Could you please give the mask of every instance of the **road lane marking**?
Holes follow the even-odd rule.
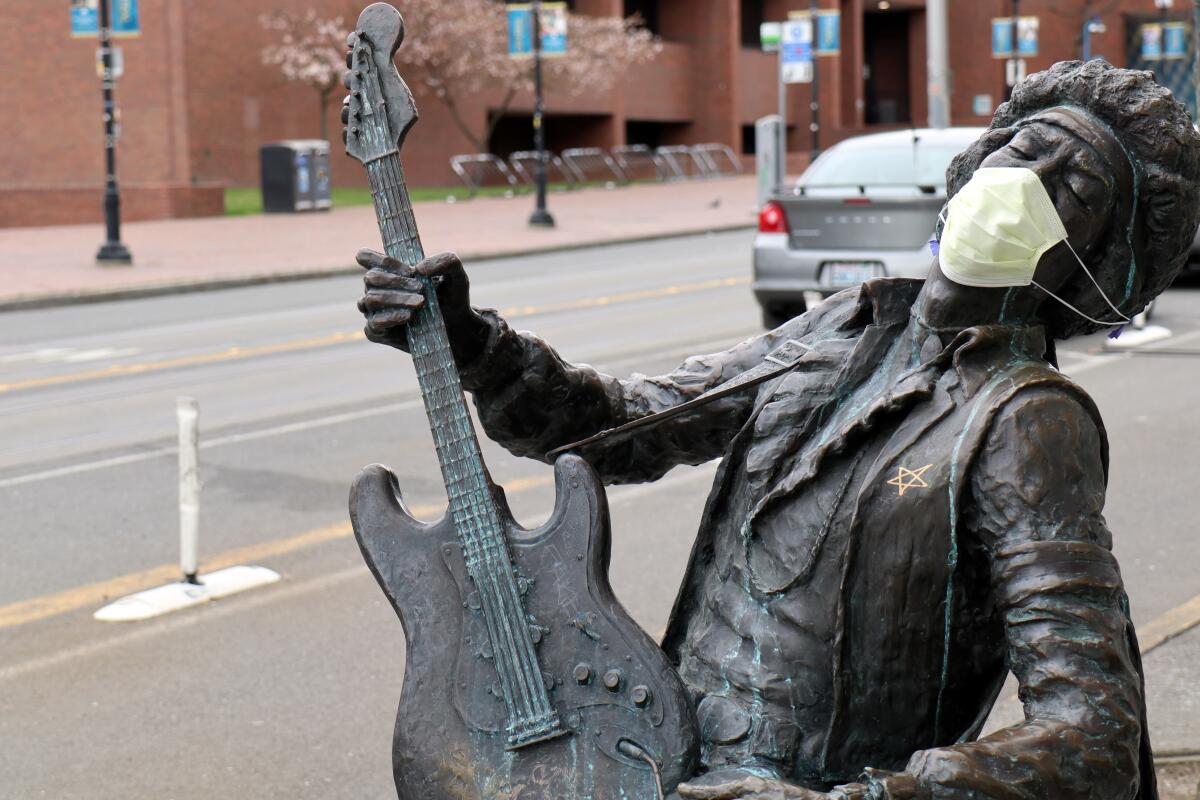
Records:
[[[422,404],[422,400],[414,399],[404,402],[379,405],[357,411],[342,413],[202,440],[200,445],[201,450],[329,426],[407,410]],[[177,447],[170,446],[142,450],[133,453],[23,474],[0,479],[0,489],[145,461],[177,454]],[[702,342],[675,341],[655,344],[652,349],[614,355],[611,365],[635,361],[663,350],[685,350],[705,353],[728,348],[731,343],[754,333],[739,332],[728,337]]]
[[[142,375],[172,369],[205,365],[327,347],[365,339],[363,331],[344,331],[327,335],[265,345],[242,347],[236,346],[213,352],[152,361],[113,365],[99,369],[34,378],[0,384],[0,394],[50,387],[79,382]],[[635,291],[613,295],[585,298],[555,304],[506,308],[500,312],[501,316],[514,319],[541,314],[621,304],[656,298],[696,293],[748,283],[750,277],[735,277]]]
[[[389,413],[404,411],[422,404],[421,399],[398,403],[390,403],[353,412],[347,412],[291,423],[202,440],[199,446],[201,450],[335,425]],[[61,467],[0,479],[0,489],[55,478],[143,461],[176,454],[178,449],[172,445],[89,462],[83,462]]]
[[[89,607],[157,585],[179,579],[181,570],[177,564],[168,564],[55,593],[0,606],[0,630],[21,625]],[[351,523],[345,522],[314,529],[294,536],[257,543],[226,551],[203,559],[202,566],[206,572],[246,563],[253,563],[350,536],[352,532]],[[503,486],[507,495],[514,495],[553,483],[553,475],[514,479]],[[436,517],[444,512],[445,505],[419,505],[409,509],[412,514],[423,519]]]
[[[266,591],[231,601],[211,604],[193,613],[156,620],[116,635],[0,668],[0,683],[31,674],[41,674],[44,670],[109,650],[203,622],[217,620],[277,602],[328,588],[367,574],[366,565],[359,565],[300,581],[277,584]],[[610,499],[610,506],[622,504],[665,489],[677,488],[701,480],[711,481],[715,473],[715,461],[707,465],[663,478],[656,482],[619,488]],[[312,544],[349,535],[350,525],[321,528],[296,537],[313,536]],[[505,486],[506,493],[511,494],[552,482],[552,476],[514,480]],[[178,566],[156,568],[170,570],[170,579],[178,578]],[[432,506],[411,509],[414,513],[424,515]],[[535,518],[546,519],[553,512],[543,509]],[[347,532],[338,535],[333,532],[343,526]]]

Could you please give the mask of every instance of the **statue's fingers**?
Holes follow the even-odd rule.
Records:
[[[359,265],[367,269],[375,269],[402,274],[411,274],[412,270],[401,262],[383,253],[368,249],[362,249],[356,255],[356,260]]]
[[[417,273],[428,276],[462,274],[464,270],[462,263],[458,256],[451,252],[442,252],[424,259],[416,268]]]
[[[405,308],[396,308],[372,313],[367,318],[367,327],[380,334],[386,333],[398,327],[406,326],[411,320],[412,310]]]
[[[372,314],[392,310],[406,310],[411,312],[424,304],[424,296],[420,294],[406,291],[374,289],[367,292],[360,301],[363,310]]]
[[[364,276],[364,283],[368,290],[373,289],[396,289],[419,293],[424,289],[422,281],[418,278],[377,269],[370,269]]]

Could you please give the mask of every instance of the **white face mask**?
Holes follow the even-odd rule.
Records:
[[[975,287],[1017,287],[1034,285],[1084,318],[1099,325],[1123,325],[1130,320],[1114,306],[1068,241],[1067,232],[1039,176],[1028,168],[979,168],[971,179],[950,201],[939,248],[939,260],[942,273],[955,283]],[[1106,303],[1121,318],[1121,322],[1106,322],[1094,319],[1042,287],[1032,279],[1043,255],[1059,242],[1065,242]]]

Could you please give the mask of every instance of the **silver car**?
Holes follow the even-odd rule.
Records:
[[[870,278],[883,276],[924,277],[932,263],[929,243],[946,196],[945,173],[952,159],[982,134],[985,128],[965,128],[915,129],[860,136],[843,141],[824,153],[802,174],[795,186],[776,194],[760,211],[759,230],[754,246],[754,294],[763,311],[764,325],[774,328],[829,295]]]

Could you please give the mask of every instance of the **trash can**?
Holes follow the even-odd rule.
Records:
[[[286,140],[263,145],[260,150],[262,195],[264,211],[270,213],[290,213],[304,211],[329,209],[331,205],[330,162],[330,145],[325,140]]]

